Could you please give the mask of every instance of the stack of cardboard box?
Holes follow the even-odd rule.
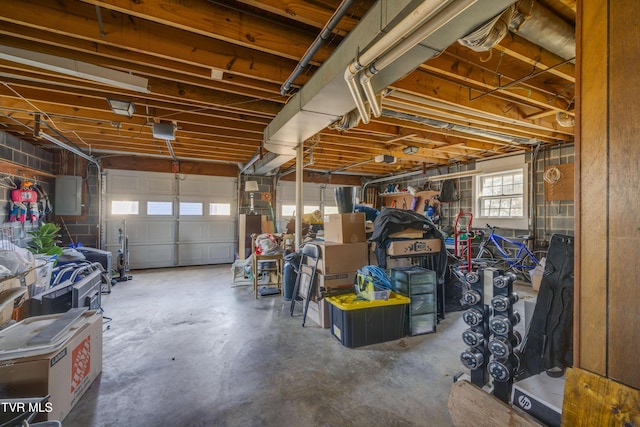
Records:
[[[0,329],[12,319],[18,321],[22,320],[26,317],[28,305],[27,301],[29,298],[29,288],[36,280],[35,264],[33,262],[24,272],[16,275],[0,279]]]
[[[360,268],[369,264],[368,247],[365,230],[365,215],[362,213],[326,214],[324,224],[324,234],[325,242],[319,244],[320,250],[320,256],[317,267],[316,282],[317,289],[326,292],[348,289],[353,289],[356,272]],[[330,327],[328,303],[323,299],[318,302],[316,298],[309,303],[308,317],[326,329]]]

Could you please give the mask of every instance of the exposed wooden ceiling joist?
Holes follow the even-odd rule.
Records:
[[[90,147],[96,153],[130,153],[149,157],[168,156],[166,144],[152,137],[150,122],[169,121],[177,124],[176,141],[172,146],[179,158],[233,164],[247,163],[261,146],[265,127],[289,99],[280,94],[280,86],[338,6],[339,0],[292,2],[280,0],[207,0],[135,2],[124,0],[6,0],[0,18],[0,45],[81,61],[148,78],[150,93],[140,94],[6,60],[0,62],[0,128],[42,145],[29,131],[37,113],[81,148]],[[382,107],[411,116],[450,123],[451,128],[436,128],[417,121],[383,116],[345,131],[325,129],[319,132],[314,149],[314,169],[364,175],[385,175],[403,170],[465,162],[530,148],[492,138],[485,133],[497,132],[517,138],[533,138],[543,144],[572,143],[573,129],[560,126],[555,117],[558,112],[572,113],[575,90],[575,66],[517,35],[509,34],[489,52],[478,53],[456,44],[392,85]],[[294,83],[303,86],[376,0],[358,0],[339,23],[332,36]],[[571,25],[575,20],[575,0],[538,0]],[[137,108],[132,118],[113,114],[105,99],[109,97],[132,101]],[[398,163],[391,165],[368,160],[381,153],[396,155]],[[408,144],[418,146],[417,154],[407,156],[401,149]],[[475,134],[459,132],[456,126],[478,129]],[[292,159],[281,168],[292,167]]]

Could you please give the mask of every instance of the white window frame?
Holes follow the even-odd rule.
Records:
[[[180,201],[178,204],[178,212],[181,217],[204,217],[204,203],[199,201]],[[198,207],[200,208],[198,213],[189,213],[188,210],[183,212],[183,208],[188,206]]]
[[[232,210],[232,208],[231,203],[211,202],[209,204],[209,210],[208,212],[209,216],[231,216]],[[215,207],[216,206],[222,208],[224,207],[227,212],[223,213],[217,213]]]
[[[174,213],[174,203],[170,201],[154,200],[148,200],[146,203],[146,214],[147,216],[156,217],[173,217]],[[165,205],[170,205],[170,212],[168,213],[156,213],[150,212],[149,208],[150,204],[157,204],[167,206]]]
[[[110,214],[114,216],[121,215],[140,215],[140,200],[112,200],[110,208]],[[114,208],[119,207],[117,208],[122,208],[128,205],[131,211],[125,212],[114,212]]]
[[[529,225],[529,176],[528,178],[529,165],[526,163],[524,154],[511,157],[496,159],[477,163],[476,168],[484,172],[473,177],[473,228],[483,228],[487,224],[499,227],[524,230],[528,229]],[[521,171],[523,178],[522,209],[522,216],[518,217],[499,217],[483,216],[481,212],[481,187],[482,179],[487,177],[516,172]]]
[[[288,212],[285,212],[285,208],[287,208],[287,211],[291,211],[291,207],[295,210],[295,205],[285,204],[281,206],[281,217],[289,219],[295,217],[295,214],[289,215]],[[304,205],[303,208],[303,214],[308,214],[312,213],[317,210],[319,210],[319,206]]]

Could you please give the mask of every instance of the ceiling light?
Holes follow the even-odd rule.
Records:
[[[419,148],[415,146],[408,146],[404,148],[402,150],[405,154],[410,155],[416,154],[419,150]]]
[[[112,99],[106,98],[114,114],[132,117],[135,111],[135,107],[132,102]]]
[[[224,74],[223,70],[212,68],[211,71],[211,78],[215,80],[223,80]]]
[[[175,125],[172,123],[152,123],[152,129],[153,137],[156,138],[166,140],[175,140]]]
[[[375,158],[375,162],[379,163],[383,163],[392,164],[396,163],[396,159],[394,156],[390,155],[377,155]]]
[[[88,63],[51,55],[26,50],[7,46],[0,46],[0,58],[5,60],[48,70],[64,74],[83,78],[89,80],[142,93],[149,93],[148,86],[148,79],[131,74]]]

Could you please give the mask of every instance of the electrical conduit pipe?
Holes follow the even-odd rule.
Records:
[[[358,73],[400,40],[404,36],[411,33],[428,18],[441,7],[446,3],[446,0],[425,0],[406,17],[377,42],[348,65],[345,70],[344,77],[346,83],[355,102],[364,124],[369,123],[369,115],[366,110],[362,96],[357,82],[355,78]]]
[[[441,28],[453,19],[477,2],[477,0],[460,0],[449,5],[423,24],[408,37],[377,60],[366,68],[360,75],[359,81],[364,91],[366,97],[371,107],[371,112],[374,117],[380,117],[382,112],[381,104],[377,102],[376,95],[371,83],[371,78],[377,73],[391,64],[423,40]]]

